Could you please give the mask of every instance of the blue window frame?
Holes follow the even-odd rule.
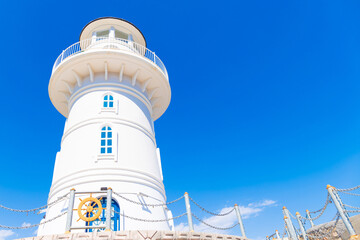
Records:
[[[119,231],[120,229],[120,216],[119,218],[120,209],[118,203],[114,200],[112,198],[111,207],[111,230],[114,231]],[[91,222],[87,222],[85,226],[105,226],[106,222],[106,212],[107,202],[106,197],[100,199],[101,204],[103,209],[101,214],[98,219],[95,220]],[[106,229],[104,228],[100,229],[87,229],[86,232],[98,232],[103,231]],[[90,213],[90,216],[88,213],[87,217],[91,217],[93,213]],[[94,208],[98,207],[97,203],[94,207]]]
[[[113,99],[113,96],[108,94],[109,95],[105,95],[104,97],[103,106],[105,108],[113,108],[114,104],[113,101],[114,103]]]
[[[106,126],[101,129],[101,144],[100,153],[103,154],[111,154],[112,152],[113,141],[112,138],[112,129],[108,126]]]

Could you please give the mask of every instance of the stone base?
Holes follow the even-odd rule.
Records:
[[[340,219],[337,224],[335,229],[334,230],[328,238],[328,240],[335,240],[350,239],[355,240],[359,239],[360,240],[360,235],[358,235],[350,236],[350,235],[342,220]],[[335,222],[336,221],[332,221],[327,223],[317,225],[307,230],[307,234],[315,235],[323,235],[327,233],[332,229]],[[350,217],[349,219],[357,235],[360,233],[360,214]]]
[[[81,233],[58,234],[42,236],[25,238],[21,238],[21,240],[87,240],[140,240],[248,240],[244,237],[221,234],[210,233],[192,232],[166,231],[143,230],[131,230],[127,231],[115,231],[103,232]]]

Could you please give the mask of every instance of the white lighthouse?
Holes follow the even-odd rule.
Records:
[[[151,51],[146,48],[146,41],[139,29],[132,24],[119,18],[106,17],[94,20],[85,26],[80,35],[80,40],[63,51],[55,62],[49,84],[49,95],[54,106],[66,119],[60,150],[56,156],[52,183],[48,199],[49,206],[46,210],[46,215],[39,228],[38,235],[60,234],[66,231],[79,232],[104,230],[105,218],[111,218],[111,231],[134,230],[173,230],[173,221],[151,222],[136,221],[124,216],[142,219],[169,219],[172,215],[166,206],[153,208],[148,205],[166,203],[166,197],[163,181],[160,154],[155,138],[154,123],[166,110],[170,102],[171,93],[167,71],[161,60]],[[69,205],[78,208],[82,203],[85,208],[83,216],[77,211],[66,214]],[[106,216],[109,204],[111,203],[111,216]],[[84,202],[87,198],[99,200],[95,201]],[[97,217],[91,221],[82,221],[92,217]],[[65,195],[66,201],[57,201]]]

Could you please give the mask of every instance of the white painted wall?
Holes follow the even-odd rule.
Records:
[[[67,193],[74,187],[77,191],[99,191],[101,187],[111,187],[113,191],[121,194],[136,201],[142,201],[146,203],[161,203],[166,201],[165,191],[162,181],[162,175],[160,153],[157,149],[151,114],[151,105],[146,94],[141,92],[141,86],[132,86],[130,77],[125,76],[123,81],[119,83],[118,74],[109,73],[107,81],[104,77],[104,73],[97,73],[94,82],[90,82],[89,77],[83,79],[81,87],[76,86],[69,100],[70,112],[66,122],[60,150],[56,157],[52,185],[50,190],[48,202],[52,202]],[[144,219],[165,219],[172,214],[162,207],[147,207],[143,205],[136,205],[113,195],[114,199],[119,203],[121,212],[127,215]],[[173,222],[148,223],[130,220],[120,217],[120,230],[172,230]],[[113,154],[107,155],[100,154],[100,138],[101,128],[106,125],[111,126],[113,133]],[[65,232],[66,214],[60,218],[39,227],[38,235],[57,234]],[[45,221],[54,217],[67,210],[68,201],[64,201],[47,209]],[[103,96],[109,92],[114,98],[114,109],[103,109]],[[73,221],[73,226],[85,226],[85,222],[81,221],[77,222],[78,218],[77,212],[74,210]],[[75,209],[79,203],[79,197],[83,199],[87,196],[75,196]],[[150,197],[141,197],[139,193],[145,194]],[[101,195],[93,195],[97,198]],[[86,230],[75,230],[84,232]]]

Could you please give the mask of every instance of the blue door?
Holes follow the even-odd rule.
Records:
[[[111,209],[111,230],[114,231],[119,231],[120,229],[120,220],[119,215],[120,209],[118,203],[114,200],[112,198]],[[106,197],[105,197],[100,200],[103,209],[102,212],[99,217],[100,219],[101,220],[97,219],[91,222],[87,222],[85,226],[105,226],[106,222],[106,212],[107,202]],[[102,228],[100,229],[87,229],[86,232],[98,232],[106,230],[104,229],[106,228]],[[94,207],[94,208],[98,207],[97,203]],[[92,215],[91,213],[90,218]]]

